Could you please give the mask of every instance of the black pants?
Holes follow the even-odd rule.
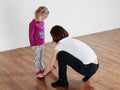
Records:
[[[91,77],[94,73],[95,75],[95,73],[97,70],[99,66],[99,64],[95,64],[91,63],[87,65],[85,65],[78,59],[72,55],[64,51],[60,51],[57,55],[59,70],[59,80],[63,81],[67,81],[67,65],[68,65],[74,69],[74,70],[83,75],[86,76]]]

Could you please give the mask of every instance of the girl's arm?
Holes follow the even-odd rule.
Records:
[[[51,58],[47,66],[46,67],[44,72],[43,75],[47,75],[47,73],[51,71],[54,67],[57,57],[57,55],[59,51],[58,50],[54,50]]]
[[[31,48],[33,45],[34,47],[34,40],[33,35],[34,37],[35,26],[33,22],[32,21],[29,25],[29,40]]]

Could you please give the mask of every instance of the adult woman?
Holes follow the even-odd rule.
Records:
[[[67,69],[67,65],[68,65],[74,69],[76,71],[84,76],[83,81],[87,81],[97,70],[99,66],[97,57],[94,51],[87,45],[81,41],[70,37],[69,36],[68,32],[62,27],[58,25],[57,25],[53,27],[50,32],[53,39],[54,40],[52,41],[57,43],[57,46],[56,46],[50,61],[47,66],[44,73],[42,74],[45,75],[52,69],[54,65],[56,60],[58,60],[59,72],[59,80],[53,83],[52,84],[53,87],[62,86],[63,86],[67,87],[68,85],[67,74],[66,76]]]

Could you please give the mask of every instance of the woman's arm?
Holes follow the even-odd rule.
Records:
[[[58,50],[54,50],[51,58],[47,66],[46,67],[44,72],[43,75],[47,75],[47,73],[51,71],[54,67],[57,57],[57,55],[59,51]]]

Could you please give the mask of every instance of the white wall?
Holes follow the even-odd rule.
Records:
[[[29,22],[33,19],[34,15],[34,10],[39,6],[43,5],[49,8],[50,13],[49,17],[45,20],[46,36],[46,42],[52,41],[51,40],[51,38],[49,32],[52,26],[57,24],[61,25],[65,28],[67,29],[71,36],[79,36],[102,31],[109,30],[116,28],[120,28],[120,0],[0,0],[0,51],[3,51],[18,48],[22,47],[29,46],[28,31],[28,26]]]

